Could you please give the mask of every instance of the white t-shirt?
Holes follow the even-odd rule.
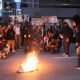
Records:
[[[20,35],[20,27],[18,26],[19,27],[14,26],[16,35]]]

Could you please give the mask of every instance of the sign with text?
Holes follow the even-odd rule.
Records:
[[[58,21],[57,16],[42,16],[42,18],[43,18],[45,23],[48,23],[46,22],[51,23],[57,23]]]

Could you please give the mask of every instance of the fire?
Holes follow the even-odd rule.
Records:
[[[21,64],[21,68],[22,70],[20,71],[25,72],[29,72],[37,70],[39,60],[38,60],[36,55],[34,51],[33,52],[28,54],[27,57],[27,59],[25,60],[26,61]]]

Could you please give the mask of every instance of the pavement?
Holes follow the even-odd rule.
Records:
[[[38,70],[33,72],[17,73],[17,72],[20,68],[21,63],[26,59],[26,55],[24,54],[23,49],[19,50],[15,50],[17,51],[14,53],[12,53],[12,52],[8,54],[6,59],[0,59],[0,80],[80,80],[80,70],[75,69],[74,65],[75,67],[77,64],[77,58],[75,46],[73,43],[70,47],[70,55],[71,56],[67,57],[62,56],[63,52],[63,46],[60,50],[60,53],[56,54],[51,54],[51,52],[46,52],[42,51],[38,52],[38,55],[37,56],[39,60],[38,69]]]

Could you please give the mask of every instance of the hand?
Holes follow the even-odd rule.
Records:
[[[62,38],[63,38],[62,34],[59,34],[59,37]]]
[[[66,42],[69,43],[69,38],[68,39],[67,37]]]

